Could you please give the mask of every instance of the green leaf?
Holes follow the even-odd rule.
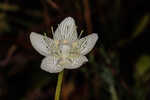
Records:
[[[136,64],[136,69],[135,78],[138,79],[136,78],[141,78],[145,79],[146,78],[150,78],[149,76],[145,75],[150,69],[150,56],[148,55],[142,55],[138,60]]]

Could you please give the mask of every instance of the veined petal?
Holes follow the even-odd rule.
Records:
[[[32,45],[34,48],[35,49],[41,54],[41,55],[46,56],[50,55],[50,49],[53,43],[53,40],[45,36],[43,36],[34,32],[31,32],[30,36],[30,40]]]
[[[85,55],[91,51],[96,43],[96,42],[98,39],[98,35],[94,33],[91,34],[85,37],[80,39],[79,41],[78,39],[78,45],[79,51],[81,55]]]
[[[70,59],[72,63],[69,65],[64,67],[67,69],[74,69],[78,68],[88,61],[89,60],[85,57],[87,56],[83,56],[81,55],[77,57],[74,57]]]
[[[54,56],[49,56],[47,57],[42,60],[41,66],[41,70],[42,69],[45,71],[52,73],[56,73],[61,72],[64,68],[56,63],[58,63],[58,58],[57,58]]]
[[[54,36],[54,41],[55,39],[58,40],[64,40],[73,41],[77,40],[77,32],[75,22],[73,18],[69,17],[68,17],[64,19],[60,24],[56,30]]]

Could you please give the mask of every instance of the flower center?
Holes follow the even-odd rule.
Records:
[[[60,54],[62,58],[62,59],[66,59],[69,55],[70,51],[70,46],[68,45],[60,45]]]
[[[53,55],[59,58],[59,60],[57,64],[63,66],[67,66],[72,63],[72,60],[71,59],[78,56],[77,42],[76,44],[76,42],[74,43],[70,43],[66,40],[61,40],[63,41],[55,41],[55,43],[52,53]]]
[[[58,63],[58,64],[62,66],[66,66],[71,63],[68,58],[70,54],[71,47],[69,45],[65,44],[61,44],[60,46],[59,44],[59,48],[60,52],[59,53],[60,59]]]

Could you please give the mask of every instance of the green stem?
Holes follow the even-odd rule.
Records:
[[[119,100],[117,95],[115,87],[112,85],[110,85],[110,93],[111,91],[112,100]]]
[[[63,71],[59,73],[58,78],[56,90],[55,95],[55,100],[59,100],[60,96],[61,89],[62,83],[63,78],[64,70]]]

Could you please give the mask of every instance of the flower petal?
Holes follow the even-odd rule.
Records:
[[[93,33],[89,35],[83,38],[82,38],[78,41],[78,45],[79,51],[81,55],[85,55],[91,51],[95,45],[98,39],[98,35],[94,33]]]
[[[54,56],[49,56],[47,57],[42,60],[41,66],[41,70],[42,68],[43,70],[48,72],[51,73],[56,73],[61,72],[64,68],[61,66],[57,64],[58,60],[59,59]]]
[[[88,61],[89,60],[85,57],[87,56],[83,56],[81,55],[77,57],[74,57],[70,59],[72,63],[69,65],[64,67],[67,69],[74,69],[78,68]]]
[[[73,18],[69,17],[68,17],[64,19],[60,24],[56,30],[54,36],[54,41],[55,39],[58,40],[66,40],[73,41],[77,40],[77,32],[75,22]]]
[[[31,32],[30,36],[30,40],[32,45],[34,48],[35,49],[41,54],[41,55],[46,56],[50,55],[50,49],[53,43],[53,40],[45,36],[43,36],[34,32]]]

